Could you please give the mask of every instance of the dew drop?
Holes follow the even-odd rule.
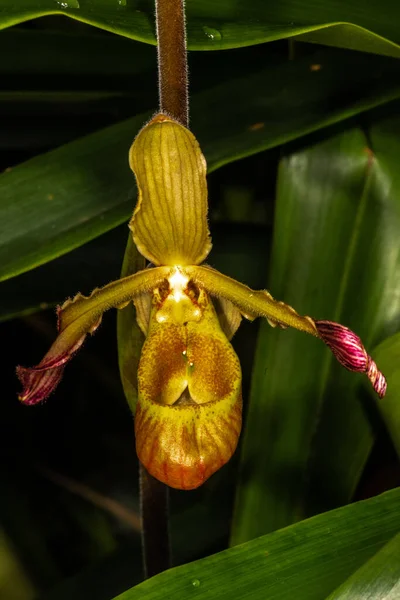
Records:
[[[56,2],[62,9],[75,8],[80,8],[79,1],[77,0],[68,0],[68,2],[59,0],[56,0]]]
[[[200,585],[200,581],[198,579],[194,579],[192,582],[193,587],[199,587]]]
[[[205,34],[210,40],[215,41],[219,41],[223,38],[221,32],[216,29],[208,27],[209,26],[203,26],[203,30]]]
[[[127,5],[127,0],[118,0],[118,4],[121,6],[126,7]]]

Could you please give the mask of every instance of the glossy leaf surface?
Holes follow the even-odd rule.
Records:
[[[344,56],[341,51],[324,50],[315,54],[311,62],[309,58],[301,58],[207,90],[192,97],[192,128],[206,157],[209,171],[229,162],[264,150],[336,122],[400,96],[399,63],[393,60],[354,54]],[[131,215],[135,202],[134,179],[128,165],[127,154],[134,137],[149,115],[141,115],[105,129],[29,161],[0,175],[0,221],[8,225],[0,231],[0,281],[19,274],[65,253],[123,222]],[[310,68],[314,62],[323,66],[317,73]]]
[[[296,600],[322,600],[374,555],[398,532],[400,524],[399,493],[398,489],[367,501],[357,503],[313,518],[204,559],[167,571],[118,596],[118,600],[155,599],[168,597],[224,600],[233,597],[250,597],[255,600],[292,600],[295,593]]]
[[[244,4],[239,4],[234,0],[192,0],[186,4],[189,49],[212,49],[231,48],[291,37],[306,35],[308,40],[367,51],[387,54],[399,57],[399,36],[396,24],[400,16],[400,9],[396,0],[385,0],[379,4],[371,3],[360,6],[357,0],[317,0],[299,3],[294,0],[286,0],[275,4],[257,0]],[[0,27],[8,27],[41,16],[59,14],[135,39],[149,43],[155,43],[153,4],[151,0],[82,0],[57,1],[53,0],[26,0],[17,6],[12,0],[3,0],[0,15]]]
[[[119,310],[117,316],[117,325],[118,355],[120,375],[126,399],[133,414],[135,414],[137,399],[137,372],[144,336],[138,325],[136,318],[136,311],[133,301],[125,307]],[[145,267],[145,260],[139,253],[132,240],[131,234],[129,232],[121,273],[121,277],[125,277],[133,274]]]
[[[399,295],[393,288],[399,274],[398,235],[400,228],[400,199],[383,185],[379,152],[375,158],[361,129],[353,129],[288,154],[280,164],[270,280],[267,285],[272,294],[314,318],[330,319],[347,325],[359,334],[369,349],[389,331],[394,331],[400,311]],[[238,543],[349,501],[361,474],[373,441],[373,430],[366,414],[360,377],[339,367],[318,343],[294,332],[273,330],[264,322],[260,329],[242,457],[241,477],[238,489],[232,541]]]
[[[400,595],[400,534],[398,534],[389,542],[374,556],[368,561],[357,571],[341,586],[330,595],[328,600],[396,600]]]
[[[400,332],[393,336],[389,337],[376,348],[375,353],[377,359],[385,370],[390,383],[390,387],[385,402],[379,402],[378,407],[381,413],[390,434],[398,455],[400,456],[400,367]]]

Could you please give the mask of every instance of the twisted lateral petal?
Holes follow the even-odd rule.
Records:
[[[39,371],[19,366],[17,368],[17,375],[23,387],[23,392],[19,395],[19,399],[26,405],[34,405],[46,399],[57,386],[62,377],[64,369],[64,365],[60,366],[54,367],[44,371]]]
[[[201,292],[197,304],[202,314],[199,320],[193,319],[184,324],[163,321],[159,323],[156,318],[160,311],[153,310],[148,337],[143,347],[138,373],[139,398],[135,419],[136,447],[139,459],[153,476],[172,487],[180,489],[195,489],[230,459],[236,448],[241,428],[242,399],[241,394],[241,370],[237,356],[221,329],[212,304],[205,293]]]
[[[68,300],[58,310],[58,322],[59,334],[49,351],[38,365],[32,368],[17,367],[17,374],[21,382],[23,389],[19,397],[24,404],[35,404],[45,400],[58,384],[62,377],[64,366],[73,356],[83,343],[87,334],[94,332],[100,323],[104,311],[112,307],[118,307],[126,304],[136,295],[146,292],[163,281],[171,269],[165,268],[146,269],[131,276],[112,283],[100,289],[94,290],[88,298],[79,294],[72,300]]]
[[[313,319],[307,316],[301,316],[291,307],[283,302],[275,300],[268,291],[255,291],[231,278],[207,266],[187,266],[184,270],[188,277],[205,290],[212,295],[226,299],[239,308],[242,314],[248,318],[259,317],[263,317],[275,324],[285,327],[289,326],[304,331],[318,337],[318,333]]]
[[[329,321],[315,321],[318,332],[321,338],[328,346],[339,362],[346,368],[352,371],[366,373],[375,391],[381,399],[386,392],[387,385],[385,377],[378,369],[376,364],[373,360],[367,353],[360,338],[353,331],[346,327],[337,323]]]
[[[206,163],[196,139],[190,131],[169,117],[161,114],[156,116],[141,131],[136,138],[130,150],[129,158],[131,167],[136,177],[139,195],[137,205],[130,223],[130,227],[136,245],[141,254],[156,265],[178,265],[199,264],[205,259],[212,247],[207,224],[207,198]]]
[[[274,300],[267,291],[255,291],[209,267],[189,266],[184,269],[185,273],[197,284],[213,295],[227,299],[239,308],[243,314],[265,317],[272,325],[277,324],[284,327],[290,326],[306,332],[318,337],[326,343],[340,363],[346,368],[352,371],[365,372],[372,384],[375,391],[381,398],[385,395],[387,386],[385,378],[372,359],[367,353],[360,339],[356,334],[346,327],[330,321],[315,321],[310,317],[298,315],[294,309],[282,302]]]

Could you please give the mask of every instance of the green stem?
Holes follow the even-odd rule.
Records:
[[[168,506],[169,494],[169,488],[164,484],[160,482],[150,475],[144,467],[140,463],[140,487],[141,507],[142,529],[142,543],[144,567],[145,578],[151,577],[171,567],[169,533]]]
[[[184,0],[156,0],[156,25],[157,31],[158,53],[159,99],[161,112],[167,113],[187,127],[188,123],[188,77],[186,43]]]

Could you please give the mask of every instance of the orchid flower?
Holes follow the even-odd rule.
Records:
[[[40,363],[32,368],[18,367],[17,372],[23,387],[20,399],[24,404],[33,405],[46,399],[60,381],[65,365],[82,345],[87,334],[95,332],[101,321],[103,312],[112,307],[121,309],[131,302],[135,303],[138,324],[146,336],[138,368],[138,400],[135,418],[136,449],[141,462],[153,476],[172,487],[183,489],[195,489],[229,460],[235,451],[241,430],[242,399],[240,363],[230,341],[243,318],[265,317],[272,326],[293,327],[323,340],[343,366],[350,370],[366,373],[378,395],[384,397],[387,382],[365,350],[359,337],[346,327],[329,321],[319,321],[299,314],[285,303],[274,299],[268,291],[255,291],[203,264],[212,247],[207,220],[208,203],[207,199],[206,162],[195,137],[188,129],[167,115],[159,113],[139,132],[130,150],[129,161],[137,181],[138,201],[129,226],[138,251],[151,263],[151,267],[95,290],[88,298],[79,294],[58,308],[58,337]]]

